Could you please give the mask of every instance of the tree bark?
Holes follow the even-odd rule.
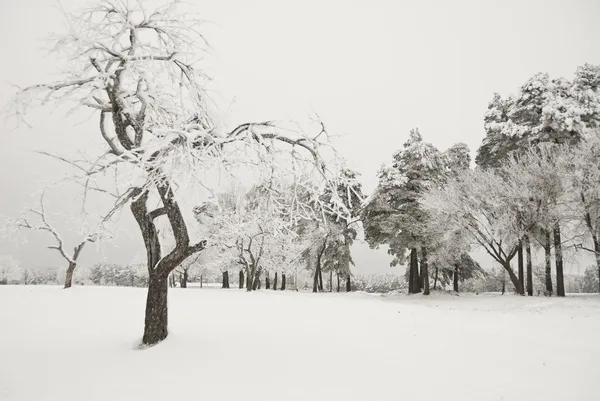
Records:
[[[322,292],[324,291],[323,278],[322,272],[322,268],[320,268],[319,271],[319,291]]]
[[[257,269],[255,274],[254,277],[252,288],[252,290],[255,290],[260,289],[260,271]]]
[[[518,278],[517,276],[512,269],[510,265],[510,262],[505,262],[504,266],[505,272],[507,272],[516,292],[521,295],[524,295],[523,284]]]
[[[329,292],[333,292],[333,272],[334,271],[330,270],[329,283]]]
[[[187,269],[186,268],[183,272],[182,278],[181,281],[181,288],[187,288],[188,274]]]
[[[429,277],[427,257],[427,251],[426,247],[422,247],[421,252],[422,252],[421,269],[421,279],[422,279],[424,295],[430,295],[429,281]]]
[[[253,276],[254,278],[253,268],[249,268],[249,269],[246,273],[246,290],[248,291],[252,291],[253,287]]]
[[[438,275],[438,271],[439,271],[438,267],[436,265],[435,270],[434,281],[434,285],[433,289],[436,290],[437,290]]]
[[[564,279],[563,268],[562,243],[561,234],[560,230],[560,226],[558,222],[554,226],[553,230],[554,236],[555,258],[556,262],[556,266],[557,296],[561,297],[565,297]]]
[[[145,321],[145,328],[142,343],[148,345],[155,344],[165,339],[168,333],[168,309],[167,300],[168,288],[167,277],[163,277],[156,272],[150,273],[146,306]]]
[[[410,259],[410,267],[412,274],[412,285],[408,288],[413,290],[409,293],[421,293],[420,278],[418,266],[418,256],[416,248],[411,248]]]
[[[244,274],[243,270],[240,270],[239,275],[239,289],[243,289],[244,287]]]
[[[455,264],[455,268],[453,274],[453,291],[457,292],[458,294],[459,290],[459,266]]]
[[[286,289],[286,274],[284,273],[282,273],[282,278],[281,289],[282,291]]]
[[[502,283],[502,287],[501,294],[504,295],[506,291],[506,271],[503,271]]]
[[[351,292],[351,278],[349,274],[348,273],[346,280],[346,292]]]
[[[596,234],[593,234],[592,236],[595,254],[596,264],[597,262],[598,283],[598,291],[600,294],[600,243]]]
[[[273,290],[277,290],[278,278],[278,272],[275,272],[273,286]]]
[[[270,289],[270,280],[269,273],[267,270],[265,273],[265,288],[266,290]]]
[[[203,288],[203,276],[201,273],[200,278],[200,288]]]
[[[530,238],[527,233],[524,237],[524,241],[526,253],[526,262],[527,284],[527,293],[529,296],[533,296],[533,281],[532,262],[531,249]]]
[[[86,240],[75,247],[74,250],[72,261],[70,262],[66,273],[64,289],[70,288],[72,285],[72,280],[74,271],[76,267],[78,258],[82,250],[86,243]]]
[[[229,288],[228,277],[228,271],[223,271],[222,274],[222,289],[226,289]]]
[[[337,291],[339,294],[340,290],[340,274],[341,273],[337,272]]]
[[[551,296],[553,293],[553,288],[551,272],[551,239],[549,230],[545,230],[544,235],[545,233],[544,253],[545,251],[545,279],[546,295]]]
[[[324,240],[323,245],[317,254],[317,257],[315,269],[313,281],[313,292],[323,291],[322,290],[322,286],[321,263],[321,259],[326,247],[326,240],[325,242]]]
[[[524,277],[524,268],[523,247],[523,241],[519,238],[517,255],[518,263],[518,277],[519,281],[521,284],[521,290],[523,287],[525,282]],[[517,289],[517,293],[521,295],[525,295],[524,292]]]
[[[70,262],[66,272],[66,276],[65,280],[64,289],[71,288],[74,269],[76,268],[76,263],[74,262]]]

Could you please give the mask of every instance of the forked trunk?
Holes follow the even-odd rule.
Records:
[[[559,223],[557,222],[554,227],[553,231],[554,235],[554,244],[555,250],[556,270],[557,292],[557,296],[562,297],[566,296],[565,295],[564,281],[563,266],[562,243],[560,227]]]
[[[524,291],[522,291],[523,287],[524,282],[525,284],[524,275],[524,268],[523,247],[523,241],[520,239],[518,243],[517,253],[518,271],[518,277],[519,281],[521,284],[521,290],[517,290],[517,291],[520,295],[524,295]]]
[[[168,333],[168,307],[167,303],[168,287],[167,277],[161,277],[155,273],[151,273],[149,277],[149,283],[146,306],[145,323],[144,333],[142,343],[148,345],[155,344],[165,339]]]
[[[551,272],[551,240],[550,233],[547,229],[545,232],[545,242],[544,246],[545,260],[545,279],[546,295],[550,297],[553,293],[553,288]]]
[[[510,262],[508,262],[503,265],[506,273],[508,273],[510,279],[514,287],[515,291],[516,292],[521,295],[524,295],[523,287],[517,276],[514,272],[510,266]]]
[[[64,289],[70,288],[72,285],[73,274],[76,267],[78,258],[80,253],[85,245],[86,241],[84,241],[74,248],[74,251],[72,260],[69,264],[69,265],[67,269],[65,280]]]
[[[529,296],[533,296],[533,281],[532,264],[531,247],[529,235],[526,234],[524,237],[524,241],[526,254],[526,262],[527,284],[527,293]]]
[[[65,280],[64,289],[71,288],[72,284],[72,280],[74,271],[76,267],[76,262],[70,262],[66,272],[66,276]]]

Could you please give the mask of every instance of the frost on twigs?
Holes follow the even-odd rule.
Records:
[[[53,52],[64,57],[66,63],[61,79],[54,82],[34,85],[19,90],[10,114],[20,122],[32,106],[41,106],[53,103],[97,113],[98,129],[106,147],[96,160],[85,162],[64,160],[76,166],[77,180],[87,188],[107,189],[106,176],[116,176],[116,194],[122,206],[138,196],[163,189],[163,203],[179,195],[181,187],[197,196],[213,197],[220,187],[233,181],[263,183],[283,182],[305,194],[302,200],[298,195],[290,207],[291,216],[315,214],[313,206],[325,188],[335,188],[344,178],[339,172],[341,165],[329,140],[325,125],[315,116],[305,128],[289,122],[266,121],[242,124],[230,130],[220,123],[219,114],[206,89],[210,78],[202,71],[201,58],[209,47],[200,30],[203,21],[187,10],[177,1],[152,9],[139,2],[125,2],[107,0],[79,14],[65,13],[68,31],[54,40]],[[340,215],[350,214],[334,189],[334,200],[320,209]]]

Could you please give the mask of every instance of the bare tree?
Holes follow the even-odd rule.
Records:
[[[56,244],[48,246],[49,249],[56,250],[60,255],[68,264],[64,285],[64,289],[72,287],[73,275],[81,253],[87,243],[93,243],[105,237],[110,237],[111,235],[107,228],[106,224],[114,213],[115,209],[111,209],[107,214],[102,217],[100,223],[95,227],[90,229],[84,234],[82,239],[74,247],[70,253],[56,227],[49,221],[44,202],[45,191],[40,195],[40,204],[38,209],[28,209],[29,216],[23,216],[8,222],[7,227],[15,229],[26,229],[48,233]],[[39,222],[35,223],[32,221],[31,217],[35,217]]]

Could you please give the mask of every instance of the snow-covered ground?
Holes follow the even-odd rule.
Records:
[[[598,400],[600,371],[600,297],[540,298],[488,295],[451,295],[378,297],[364,294],[321,294],[263,291],[248,293],[234,289],[229,290],[192,288],[170,290],[170,336],[164,343],[146,350],[135,349],[141,337],[145,289],[85,287],[63,290],[58,287],[0,286],[0,399],[37,401],[236,400],[447,400],[502,401],[517,400]]]

